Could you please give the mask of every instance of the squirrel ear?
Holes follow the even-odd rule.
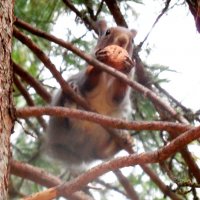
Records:
[[[133,37],[134,39],[137,34],[137,31],[134,29],[129,30],[131,31]]]
[[[106,32],[107,28],[107,22],[104,20],[99,20],[98,22],[97,20],[96,26],[98,31],[98,35],[101,36]]]

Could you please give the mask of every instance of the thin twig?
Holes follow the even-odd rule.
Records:
[[[14,82],[16,86],[19,90],[23,96],[29,106],[35,106],[35,104],[31,97],[26,89],[19,80],[17,76],[15,74],[13,77]],[[43,120],[42,116],[40,116],[36,118],[38,119],[38,120],[43,129],[46,129],[46,123],[44,119]]]
[[[138,45],[138,49],[142,49],[141,48],[146,40],[147,40],[149,36],[153,29],[160,19],[166,12],[168,10],[170,2],[172,1],[170,0],[166,0],[165,5],[165,6],[162,10],[161,12],[157,17],[149,31],[143,41]]]
[[[90,30],[95,30],[96,34],[97,33],[97,29],[94,25],[94,23],[85,15],[87,14],[82,14],[74,5],[71,1],[67,0],[63,0],[64,4],[74,12],[84,23],[87,29],[88,28]]]
[[[119,181],[122,185],[127,193],[128,197],[132,200],[139,200],[139,197],[136,192],[133,186],[132,185],[129,181],[128,182],[126,177],[124,177],[124,176],[120,170],[114,170],[113,173],[118,177]]]

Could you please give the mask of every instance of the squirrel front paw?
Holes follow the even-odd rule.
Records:
[[[134,66],[134,61],[132,61],[127,51],[121,47],[117,45],[110,45],[102,49],[97,50],[95,54],[97,59],[102,62],[124,73],[129,73],[130,71]]]

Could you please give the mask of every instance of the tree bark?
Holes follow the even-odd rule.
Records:
[[[14,0],[1,0],[0,3],[0,199],[8,199],[8,191],[9,171],[10,149],[10,136],[13,126],[14,122],[13,113],[12,88],[12,75],[11,58],[10,60],[11,53],[12,41],[12,37],[13,27],[12,29],[13,21],[13,14]]]

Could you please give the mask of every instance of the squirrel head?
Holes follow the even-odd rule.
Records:
[[[123,27],[118,26],[116,27],[107,28],[107,24],[105,20],[101,20],[97,22],[98,36],[99,36],[98,40],[97,45],[95,48],[95,52],[106,47],[110,45],[117,45],[121,47],[127,51],[130,57],[132,57],[134,45],[134,39],[137,33],[137,31],[133,29],[131,30],[128,29]]]

